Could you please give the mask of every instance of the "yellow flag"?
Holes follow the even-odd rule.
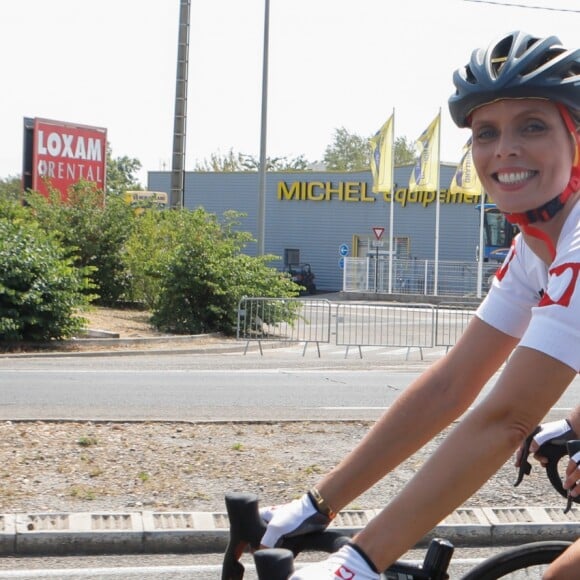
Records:
[[[393,122],[394,114],[392,114],[377,133],[370,139],[371,151],[371,158],[370,162],[373,181],[373,192],[390,192],[392,187],[393,177],[392,173],[393,169],[393,156],[394,152],[393,143],[394,134],[393,127]]]
[[[470,137],[463,148],[463,154],[451,183],[449,192],[452,194],[458,194],[483,195],[484,191],[482,184],[478,176],[473,162],[472,153],[472,141]]]
[[[421,135],[416,142],[417,154],[414,167],[409,180],[409,192],[422,191],[437,191],[439,188],[439,154],[440,112],[424,132]]]

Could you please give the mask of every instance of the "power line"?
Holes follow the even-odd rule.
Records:
[[[492,0],[462,0],[467,2],[482,3],[503,6],[515,7],[542,10],[562,12],[580,13],[580,10],[569,9],[538,6],[527,5],[515,3],[494,1]]]

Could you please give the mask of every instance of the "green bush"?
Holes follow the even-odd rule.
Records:
[[[72,258],[67,257],[59,243],[31,222],[20,222],[0,217],[0,342],[43,341],[70,337],[82,327],[85,321],[76,315],[77,310],[88,304],[90,284],[87,270],[74,267]]]
[[[140,219],[127,243],[127,260],[135,287],[153,312],[152,323],[161,330],[181,334],[215,332],[234,333],[237,323],[237,311],[239,300],[244,296],[288,297],[297,295],[297,286],[287,277],[267,265],[275,256],[251,257],[240,252],[251,239],[250,233],[236,230],[241,216],[238,212],[227,212],[221,221],[213,214],[198,209],[156,213],[152,212]]]
[[[130,236],[135,220],[135,212],[120,196],[114,195],[106,197],[93,184],[82,181],[71,187],[67,202],[61,202],[59,194],[55,192],[49,199],[34,193],[29,193],[26,197],[34,215],[45,231],[57,237],[74,258],[74,265],[80,268],[91,267],[91,279],[94,285],[93,293],[98,294],[97,302],[103,305],[113,305],[119,301],[127,299],[130,294],[130,281],[123,257],[126,239]]]

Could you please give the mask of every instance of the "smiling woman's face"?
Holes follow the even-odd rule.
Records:
[[[473,161],[486,192],[503,212],[522,212],[539,207],[556,196],[564,190],[570,178],[574,151],[572,139],[555,104],[549,101],[537,99],[505,99],[483,106],[472,113]]]

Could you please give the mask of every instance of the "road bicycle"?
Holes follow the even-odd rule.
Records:
[[[260,516],[258,498],[255,494],[231,493],[226,495],[226,506],[230,524],[230,538],[223,560],[222,580],[243,580],[245,568],[239,560],[246,549],[252,551],[259,580],[287,580],[294,570],[294,560],[301,552],[310,551],[331,553],[336,551],[352,538],[332,529],[285,539],[280,548],[258,550],[266,525]],[[572,544],[567,541],[541,541],[528,543],[506,550],[485,560],[462,576],[461,580],[484,580],[541,578],[541,572]],[[399,560],[382,573],[383,580],[449,580],[448,570],[454,551],[453,545],[445,539],[436,538],[431,541],[422,564],[417,565]],[[572,501],[580,501],[580,497],[572,499],[563,487],[558,467],[561,459],[567,455],[572,455],[580,450],[580,440],[552,440],[541,447],[540,452],[548,458],[546,472],[554,488],[568,500],[565,512],[570,509]],[[532,466],[527,459],[534,432],[526,440],[524,445],[521,466],[515,485],[519,485],[525,475],[529,475]]]

